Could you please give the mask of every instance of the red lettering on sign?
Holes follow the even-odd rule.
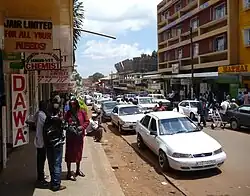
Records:
[[[13,112],[13,115],[16,128],[17,127],[19,127],[19,123],[24,126],[25,122],[25,121],[27,110],[22,110],[24,111],[20,111],[16,112],[18,111]]]
[[[7,38],[16,38],[17,34],[16,31],[12,31],[6,30],[4,32],[4,36]]]
[[[47,39],[51,40],[52,38],[52,34],[47,32],[34,32],[35,38],[38,39]]]
[[[15,140],[15,146],[17,144],[19,140],[23,140],[22,141],[24,144],[26,142],[23,132],[22,128],[18,128]]]
[[[25,78],[22,76],[18,75],[14,75],[13,78],[13,91],[24,91],[25,87]],[[20,86],[17,86],[17,84],[20,84]],[[17,81],[19,80],[20,82]]]
[[[14,107],[14,109],[18,109],[16,108],[21,105],[23,108],[26,108],[25,102],[23,97],[22,93],[18,93],[17,96],[16,101]]]
[[[27,39],[31,38],[30,33],[31,32],[24,31],[20,31],[19,36],[17,37],[22,38],[29,38]]]
[[[60,69],[60,64],[58,63],[42,62],[33,62],[35,63],[30,63],[26,64],[26,69],[29,70],[47,70],[56,69]]]
[[[46,48],[46,43],[42,43],[30,42],[16,42],[16,49],[20,49],[31,50],[45,50]]]

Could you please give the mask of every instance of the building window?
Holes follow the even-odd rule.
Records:
[[[166,11],[164,14],[165,19],[169,19],[168,18],[170,15],[170,11]]]
[[[214,49],[216,51],[221,51],[225,50],[226,46],[225,48],[225,41],[226,43],[225,36],[220,36],[216,38],[215,37],[214,46],[215,46]]]
[[[178,12],[181,8],[181,2],[180,2],[176,4],[175,7],[175,12]]]
[[[243,0],[243,5],[245,9],[249,9],[250,7],[250,0]]]
[[[199,55],[199,43],[194,43],[193,46],[193,56],[196,57]]]
[[[182,49],[177,49],[175,55],[176,59],[182,59]]]
[[[199,22],[197,17],[196,17],[190,20],[190,26],[191,26],[193,30],[198,28],[199,23],[198,25]]]
[[[250,28],[248,29],[244,29],[244,45],[246,46],[250,46]]]
[[[168,60],[168,53],[166,52],[164,52],[164,62]]]
[[[213,15],[213,19],[216,20],[222,18],[226,15],[226,10],[225,3],[224,3],[222,4],[221,4],[215,7],[214,10]]]

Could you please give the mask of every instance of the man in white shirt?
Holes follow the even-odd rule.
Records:
[[[221,107],[220,114],[223,122],[227,121],[226,120],[226,115],[227,111],[230,107],[230,97],[229,94],[226,98],[226,100],[221,103]]]
[[[44,167],[46,159],[46,149],[44,146],[43,133],[43,129],[46,118],[46,114],[47,105],[45,101],[40,101],[39,106],[39,111],[37,112],[35,121],[36,123],[36,136],[34,142],[35,145],[37,149],[37,182],[42,185],[47,186],[49,185],[47,181],[45,179]]]

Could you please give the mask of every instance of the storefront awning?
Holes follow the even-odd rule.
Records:
[[[194,77],[196,78],[211,77],[218,77],[218,72],[205,72],[203,73],[194,73]],[[165,79],[168,78],[190,78],[193,76],[190,74],[178,74],[176,75],[165,75],[161,77]]]

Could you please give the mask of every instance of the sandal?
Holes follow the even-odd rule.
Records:
[[[76,177],[77,176],[85,177],[85,174],[81,171],[77,171],[76,173]]]
[[[76,181],[76,178],[74,173],[73,172],[69,172],[67,175],[67,180]]]

